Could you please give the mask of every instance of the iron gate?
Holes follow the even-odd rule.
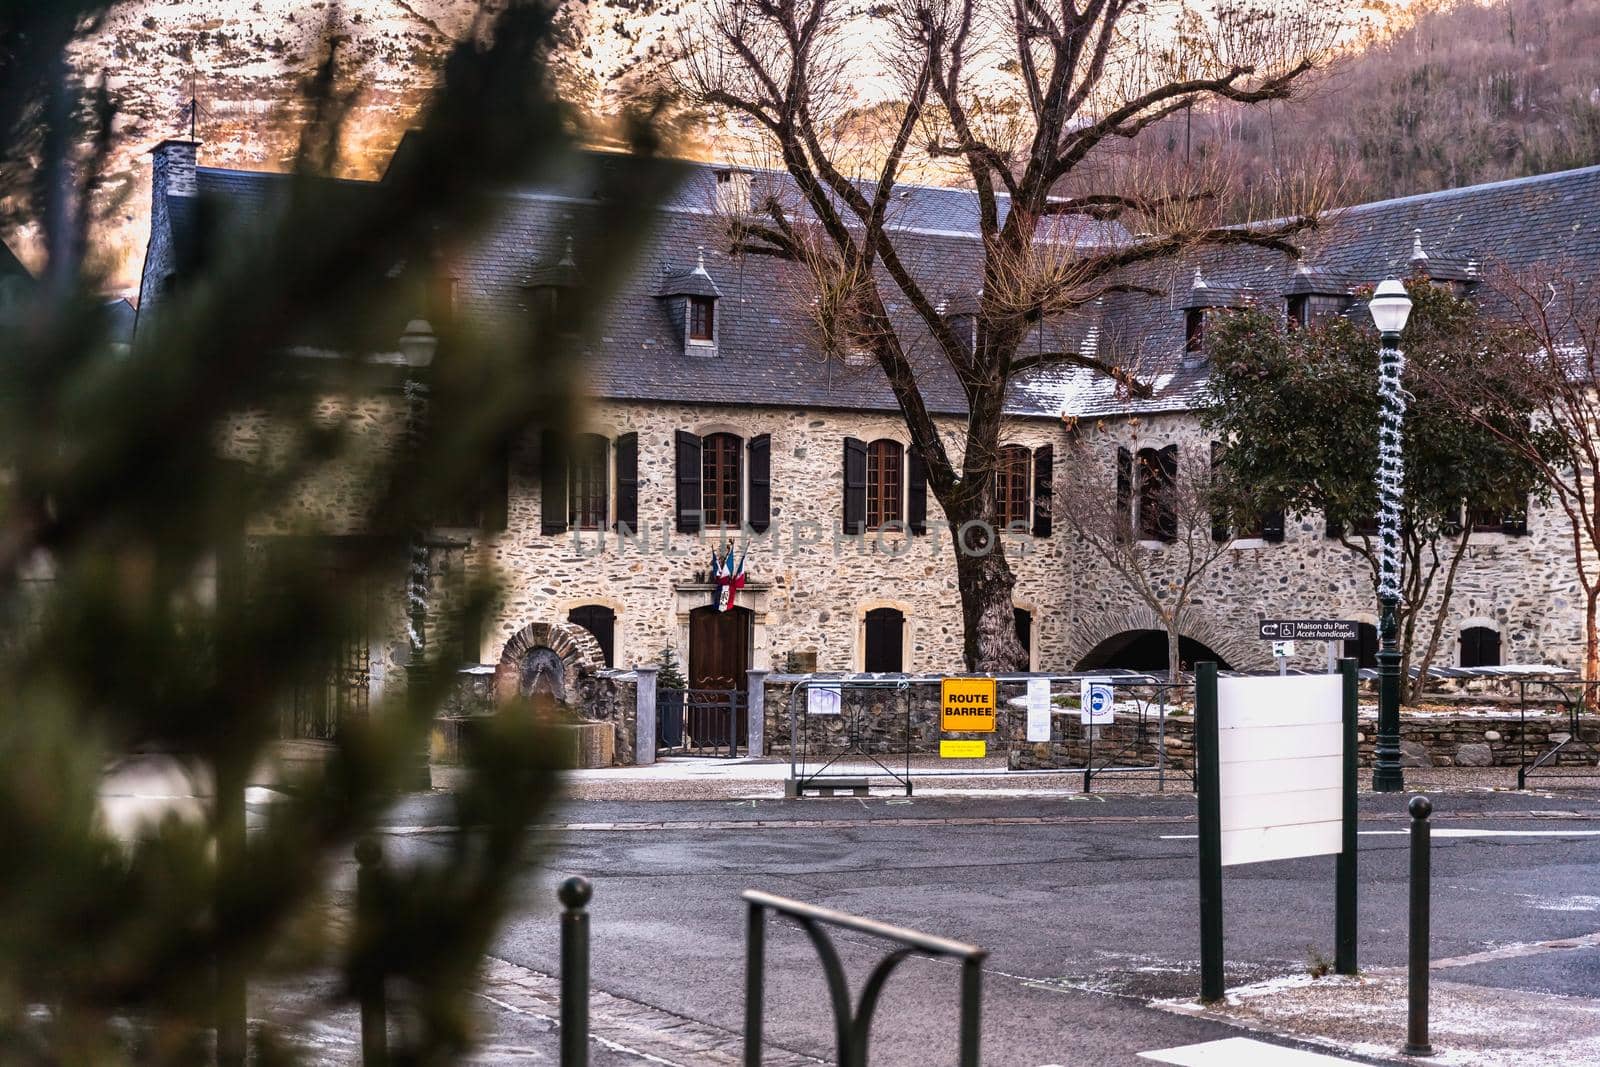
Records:
[[[741,715],[746,706],[746,694],[740,689],[663,689],[657,695],[657,755],[662,756],[692,756],[733,758],[739,754]]]

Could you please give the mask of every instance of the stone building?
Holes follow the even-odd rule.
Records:
[[[779,175],[684,164],[679,189],[661,210],[642,259],[583,346],[588,404],[567,461],[530,433],[485,481],[493,490],[476,523],[435,531],[446,569],[495,568],[504,577],[504,602],[464,657],[495,666],[537,626],[572,624],[592,633],[608,666],[651,664],[668,645],[683,659],[692,684],[734,684],[747,668],[938,671],[960,665],[962,629],[950,538],[881,371],[860,353],[829,351],[816,326],[810,284],[798,267],[766,257],[729,255],[724,225]],[[1046,324],[1029,343],[1085,352],[1134,341],[1152,396],[1138,400],[1086,371],[1043,373],[1015,382],[1008,398],[1003,496],[1019,629],[1035,669],[1164,663],[1149,651],[1154,618],[1053,519],[1053,476],[1069,450],[1106,463],[1106,492],[1114,491],[1116,449],[1208,448],[1192,412],[1205,384],[1204,329],[1214,311],[1247,302],[1302,319],[1352,310],[1356,287],[1401,272],[1473,292],[1488,265],[1564,261],[1591,272],[1600,253],[1600,167],[1352,207],[1333,217],[1311,241],[1302,266],[1265,251],[1202,254],[1167,271],[1161,297],[1120,293],[1073,320]],[[1451,604],[1444,660],[1578,663],[1582,616],[1561,516],[1537,507],[1529,515],[1482,520]],[[1376,617],[1366,566],[1327,535],[1320,516],[1287,516],[1236,542],[1202,589],[1184,629],[1186,656],[1217,656],[1236,669],[1268,665],[1255,623],[1270,616]],[[416,318],[557,314],[584,279],[581,233],[605,206],[576,175],[506,192],[484,237],[433,265]],[[155,196],[140,315],[158,314],[162,294],[181,281],[196,203],[210,197],[236,226],[269,210],[282,176],[199,167],[193,142],[166,142],[154,151]],[[910,266],[942,293],[953,326],[970,329],[978,252],[973,197],[960,190],[910,186],[898,194],[895,228]],[[732,541],[747,578],[731,612],[713,609],[712,550]],[[965,407],[949,371],[928,366],[925,392],[946,434],[958,440]],[[1099,245],[1127,238],[1114,224],[1066,232],[1061,239]],[[1319,665],[1321,650],[1302,648],[1304,666]],[[626,160],[590,157],[590,165],[624,166]]]

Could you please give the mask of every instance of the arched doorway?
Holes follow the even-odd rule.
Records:
[[[1075,669],[1079,671],[1113,668],[1152,672],[1164,672],[1167,668],[1167,634],[1160,629],[1125,630],[1103,640],[1079,659]],[[1189,670],[1196,662],[1216,661],[1220,669],[1232,669],[1223,657],[1205,644],[1185,636],[1179,636],[1180,663]]]
[[[691,689],[732,691],[743,694],[751,659],[752,614],[748,609],[736,607],[722,613],[710,605],[690,611],[688,682]],[[737,741],[742,745],[748,741],[748,708],[740,699],[737,712]],[[711,724],[699,723],[701,736],[710,744],[724,743],[725,739],[711,737]]]
[[[605,666],[609,668],[615,666],[615,636],[616,616],[613,609],[604,605],[590,604],[573,607],[569,610],[567,622],[581,626],[594,636],[601,649]]]

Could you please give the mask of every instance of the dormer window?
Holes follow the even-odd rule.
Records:
[[[527,304],[540,330],[555,334],[570,335],[579,331],[580,319],[577,309],[580,280],[575,261],[571,237],[568,236],[562,256],[553,263],[546,262],[531,269],[523,279],[523,286],[529,293]]]
[[[1296,294],[1288,297],[1286,303],[1286,322],[1290,329],[1303,328],[1310,325],[1310,299],[1308,294]]]
[[[1205,308],[1191,308],[1186,311],[1185,326],[1185,359],[1197,358],[1203,355],[1204,347]]]
[[[706,296],[694,296],[689,299],[689,340],[709,343],[714,341],[714,299]]]
[[[685,354],[704,356],[716,356],[718,343],[716,304],[722,293],[707,269],[703,247],[699,252],[695,266],[691,270],[665,273],[657,297],[663,301],[674,330]]]

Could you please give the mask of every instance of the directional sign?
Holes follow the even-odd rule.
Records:
[[[1359,622],[1351,620],[1312,619],[1308,620],[1263,620],[1259,626],[1259,639],[1273,641],[1294,640],[1317,641],[1359,641]]]
[[[997,704],[997,684],[993,678],[943,678],[941,688],[941,729],[946,732],[994,732]]]

